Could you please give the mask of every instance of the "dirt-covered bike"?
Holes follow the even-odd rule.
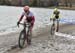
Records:
[[[54,35],[56,31],[57,33],[59,30],[59,19],[52,18],[50,19],[52,22],[51,29],[51,33],[50,31],[51,35]]]
[[[18,43],[20,48],[23,48],[25,46],[25,42],[26,40],[27,44],[31,44],[31,34],[32,36],[31,31],[30,29],[31,25],[30,23],[21,23],[19,24],[23,25],[24,28],[23,29],[20,33]]]

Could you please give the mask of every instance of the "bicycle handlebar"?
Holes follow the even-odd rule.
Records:
[[[29,26],[31,26],[31,23],[20,23],[18,24]]]
[[[51,21],[55,20],[53,21],[58,20],[60,21],[60,19],[52,18],[50,18],[50,22]]]

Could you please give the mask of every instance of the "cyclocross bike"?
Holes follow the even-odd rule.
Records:
[[[51,20],[52,21],[51,30],[50,34],[52,35],[56,34],[54,33],[59,31],[59,19],[53,18],[49,20]]]
[[[31,33],[30,29],[31,25],[30,23],[21,23],[19,24],[23,25],[24,28],[23,29],[20,33],[18,43],[20,48],[23,48],[25,45],[25,40],[27,43],[28,44],[32,43],[31,42]]]

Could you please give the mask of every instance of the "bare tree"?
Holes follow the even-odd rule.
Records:
[[[69,6],[72,7],[72,0],[69,0]]]
[[[22,3],[22,0],[19,0],[19,4],[21,7]]]
[[[65,6],[68,7],[68,0],[65,0]]]
[[[0,0],[0,4],[3,5],[6,3],[5,0]]]
[[[37,6],[37,0],[33,0],[32,6]]]

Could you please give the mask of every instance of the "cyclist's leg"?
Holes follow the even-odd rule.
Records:
[[[51,35],[54,35],[55,33],[55,18],[53,18],[53,22],[51,28]]]
[[[59,30],[59,18],[55,21],[57,21],[57,27],[56,32],[60,31]]]
[[[54,18],[53,23],[54,29],[56,32],[56,18]]]
[[[55,17],[53,20],[53,26],[55,30]]]
[[[31,23],[30,30],[29,28],[30,34],[28,36],[28,42],[27,40],[29,46],[31,43],[32,35],[32,31],[34,24],[35,23]]]

